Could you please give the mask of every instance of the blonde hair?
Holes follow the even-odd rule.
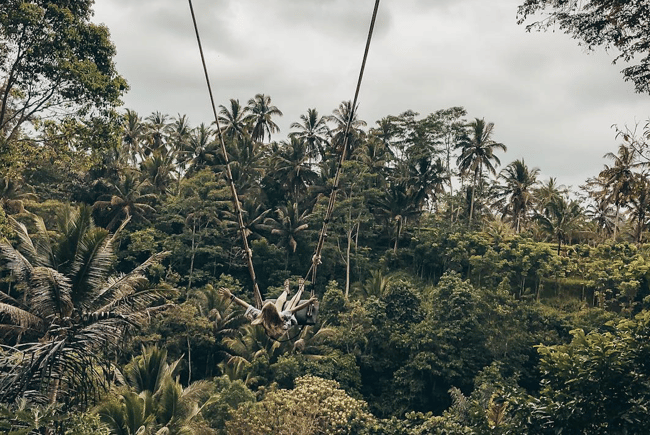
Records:
[[[261,324],[270,336],[276,338],[282,335],[285,331],[284,327],[284,322],[275,304],[271,302],[266,302],[262,308],[260,313],[251,323],[254,325]]]

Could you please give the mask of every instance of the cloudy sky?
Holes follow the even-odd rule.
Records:
[[[464,106],[470,118],[482,118],[495,123],[494,139],[507,145],[509,151],[500,157],[503,165],[522,157],[530,167],[538,167],[545,179],[551,176],[574,188],[603,169],[605,153],[618,149],[612,124],[633,126],[637,122],[644,123],[650,116],[650,96],[635,94],[631,83],[624,82],[619,65],[611,65],[613,55],[601,51],[588,53],[568,36],[561,33],[528,33],[516,23],[517,0],[382,0],[360,96],[359,116],[371,126],[383,116],[396,115],[410,109],[424,115],[453,106]],[[291,123],[313,106],[322,114],[330,114],[340,102],[353,97],[374,0],[193,0],[217,104],[226,104],[232,97],[244,104],[257,93],[266,93],[285,116],[276,120],[282,131],[272,139],[285,139]],[[107,24],[117,48],[117,68],[132,87],[124,99],[126,106],[145,116],[156,110],[172,115],[187,114],[193,126],[213,120],[187,0],[96,0],[94,21]]]

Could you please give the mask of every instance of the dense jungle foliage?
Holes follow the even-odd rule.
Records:
[[[519,159],[507,163],[507,144],[498,143],[496,126],[482,118],[471,119],[462,107],[443,108],[424,115],[409,111],[387,116],[370,125],[357,118],[349,101],[325,115],[310,107],[281,141],[275,119],[283,114],[268,95],[257,94],[244,104],[234,98],[219,107],[220,133],[213,124],[192,125],[187,117],[155,112],[145,117],[120,105],[127,82],[116,72],[107,28],[90,23],[92,1],[9,1],[0,7],[0,278],[0,431],[15,434],[479,434],[644,434],[650,422],[650,246],[647,242],[650,205],[649,157],[650,127],[618,130],[619,148],[606,155],[602,170],[574,191],[538,175],[540,170]],[[347,142],[349,150],[316,281],[307,285],[321,300],[318,323],[292,329],[281,341],[273,340],[243,317],[243,310],[218,293],[221,287],[252,303],[252,288],[218,138],[224,138],[263,297],[277,297],[287,279],[294,293],[309,267],[333,187],[338,157]]]

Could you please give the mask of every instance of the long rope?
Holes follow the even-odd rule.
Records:
[[[321,256],[327,232],[327,226],[332,216],[339,186],[343,164],[346,160],[349,146],[349,135],[352,123],[354,119],[361,85],[378,10],[380,0],[376,0],[374,7],[360,71],[351,108],[345,130],[343,147],[338,164],[333,185],[333,189],[330,195],[328,206],[320,233],[318,242],[312,260],[312,264],[304,279],[310,279],[312,286],[311,294],[313,297],[318,266],[321,262]],[[255,303],[258,309],[262,307],[262,300],[254,269],[252,258],[252,253],[247,240],[241,207],[232,175],[226,148],[219,122],[204,55],[193,7],[192,0],[188,0],[204,72],[209,93],[213,112],[226,168],[226,178],[229,183],[235,209],[242,238],[250,276],[253,283]]]
[[[311,280],[311,295],[314,296],[314,291],[318,266],[321,262],[321,255],[327,233],[327,226],[332,216],[336,200],[337,192],[339,187],[343,164],[346,160],[349,146],[349,134],[353,120],[354,120],[357,103],[364,72],[378,10],[380,0],[376,0],[372,16],[366,44],[361,67],[357,83],[353,102],[350,109],[349,118],[345,128],[344,137],[343,149],[341,153],[336,172],[332,192],[330,196],[328,205],[321,230],[319,235],[319,239],[312,260],[312,264],[304,280]]]
[[[247,240],[246,229],[243,218],[243,214],[234,182],[226,148],[216,109],[208,72],[203,51],[198,28],[192,3],[192,0],[188,0],[200,54],[213,112],[217,129],[222,152],[225,163],[227,181],[229,183],[237,218],[239,229],[243,242],[247,265],[253,285],[255,306],[259,309],[262,307],[262,299],[260,290],[257,282],[252,259],[252,253]]]

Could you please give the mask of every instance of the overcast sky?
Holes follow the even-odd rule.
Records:
[[[618,148],[612,124],[633,126],[637,122],[644,123],[650,116],[650,96],[635,94],[631,83],[624,82],[620,65],[611,65],[613,55],[600,51],[588,54],[576,41],[561,33],[528,33],[516,23],[517,0],[382,0],[360,95],[359,116],[372,127],[378,119],[411,109],[423,115],[454,106],[465,106],[469,119],[482,118],[495,124],[494,139],[507,145],[508,152],[500,156],[502,167],[521,157],[531,167],[538,167],[544,179],[552,176],[575,189],[589,177],[596,175],[607,162],[602,155]],[[272,139],[284,140],[292,123],[310,107],[327,116],[342,101],[353,98],[374,0],[193,0],[217,104],[226,104],[231,97],[245,103],[257,93],[266,93],[285,116],[276,120],[282,131]],[[117,49],[117,68],[132,87],[123,102],[144,117],[157,110],[172,115],[187,114],[193,126],[213,120],[187,0],[96,0],[94,21],[107,24]]]

